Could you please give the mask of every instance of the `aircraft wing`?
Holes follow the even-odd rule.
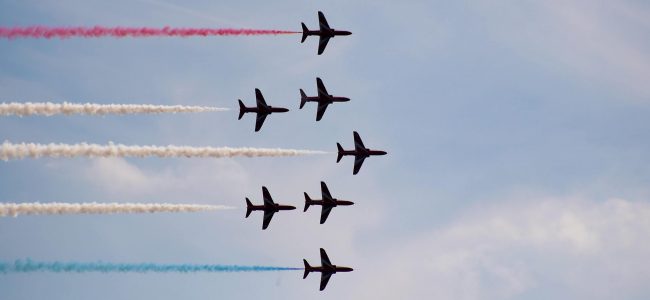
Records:
[[[332,199],[332,197],[329,191],[327,186],[326,186],[325,182],[321,181],[321,187],[322,195],[323,199]]]
[[[322,266],[332,266],[332,265],[324,249],[322,248],[320,248],[320,250],[321,262]]]
[[[325,29],[330,29],[330,27],[324,15],[320,10],[318,13],[320,29],[322,30]]]
[[[259,112],[258,111],[256,121],[255,130],[256,132],[260,130],[267,116],[267,114]]]
[[[355,148],[359,149],[360,148],[366,149],[359,135],[355,130],[353,133],[355,145]]]
[[[324,51],[331,37],[321,36],[319,42],[318,55],[321,55]]]
[[[329,104],[327,103],[323,103],[319,102],[317,109],[317,112],[316,121],[320,121],[322,118]]]
[[[324,290],[327,285],[328,282],[331,277],[332,274],[330,273],[322,273],[321,276],[320,287],[320,291]]]
[[[355,157],[354,167],[353,171],[353,175],[356,175],[359,171],[365,159],[366,158],[362,156],[359,156]]]
[[[263,222],[263,226],[262,228],[263,230],[267,228],[275,212],[271,211],[265,211],[264,213]]]
[[[268,105],[267,105],[263,96],[260,90],[256,88],[255,90],[257,107],[260,108],[268,108]]]
[[[263,194],[263,198],[264,204],[265,206],[269,205],[273,205],[275,204],[267,188],[263,186],[262,188]]]
[[[323,205],[322,208],[320,222],[320,224],[324,224],[330,213],[332,209],[332,206],[329,206]]]
[[[321,79],[317,77],[317,89],[319,97],[321,97],[325,96],[325,97],[329,96],[329,95]]]

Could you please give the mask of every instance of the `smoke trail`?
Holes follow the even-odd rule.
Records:
[[[144,204],[138,203],[97,203],[94,202],[90,203],[0,203],[0,217],[11,216],[15,217],[19,215],[68,214],[104,214],[127,213],[147,213],[170,212],[195,212],[213,210],[231,209],[231,207],[216,205],[175,204],[166,204],[148,203]]]
[[[15,115],[20,116],[41,115],[50,116],[60,114],[70,115],[73,114],[99,115],[116,114],[144,114],[177,113],[210,112],[227,111],[227,108],[223,108],[199,106],[165,105],[150,105],[128,104],[99,104],[87,103],[83,104],[63,103],[53,103],[49,102],[41,103],[20,103],[12,102],[10,103],[0,103],[0,115]]]
[[[87,27],[58,27],[36,26],[29,26],[27,27],[0,27],[0,37],[9,39],[20,38],[60,38],[62,39],[74,37],[94,38],[105,37],[115,37],[119,38],[128,37],[168,37],[219,36],[260,35],[272,35],[291,34],[300,33],[295,31],[275,30],[243,29],[235,29],[227,28],[223,29],[209,28],[174,28],[166,26],[161,28],[139,27],[105,27],[101,26]]]
[[[217,158],[242,156],[249,157],[266,157],[295,156],[315,154],[324,154],[328,152],[319,151],[271,148],[247,148],[213,147],[167,146],[130,146],[110,143],[107,145],[89,144],[85,143],[77,144],[45,144],[25,143],[15,144],[5,141],[0,147],[0,159],[5,161],[25,158],[56,157],[78,157],[82,156],[91,157],[149,157],[153,156],[162,157],[202,157]]]
[[[0,262],[0,272],[5,274],[12,273],[42,272],[69,273],[82,273],[91,272],[112,273],[116,272],[125,273],[185,273],[208,272],[254,272],[277,271],[302,270],[302,268],[279,267],[269,266],[251,266],[229,265],[217,265],[207,264],[203,265],[185,264],[164,264],[142,263],[137,264],[107,263],[100,262],[94,263],[62,262],[35,262],[29,259],[24,260],[17,260],[13,262]]]

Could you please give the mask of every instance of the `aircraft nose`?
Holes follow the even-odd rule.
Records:
[[[353,34],[349,31],[344,31],[344,35],[347,35],[345,36],[350,35]]]
[[[294,210],[297,208],[294,206],[288,206],[288,209],[290,210]]]
[[[380,155],[385,155],[388,153],[385,151],[380,151]]]
[[[282,112],[287,112],[290,110],[286,108],[283,108],[279,111]]]

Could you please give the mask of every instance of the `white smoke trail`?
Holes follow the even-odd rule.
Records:
[[[0,203],[0,217],[24,215],[41,215],[45,214],[49,215],[58,214],[104,214],[127,213],[147,213],[170,212],[194,212],[216,210],[231,209],[232,207],[217,205],[176,204],[140,203],[97,203],[94,202],[90,203]]]
[[[0,159],[5,161],[25,158],[56,157],[78,157],[82,156],[91,157],[149,157],[153,156],[162,157],[202,157],[217,158],[243,156],[248,157],[266,157],[295,156],[328,153],[321,151],[301,150],[273,148],[259,148],[203,147],[177,146],[170,145],[168,146],[130,146],[110,143],[107,145],[89,144],[85,143],[77,144],[46,144],[24,143],[16,144],[6,141],[0,147]]]
[[[78,104],[63,102],[65,103],[53,103],[49,102],[41,103],[30,103],[32,102],[22,103],[12,102],[10,103],[0,103],[0,115],[11,115],[24,116],[39,115],[50,116],[60,114],[70,115],[73,114],[99,115],[118,114],[116,115],[127,114],[149,114],[172,113],[188,113],[211,112],[227,111],[227,108],[223,108],[200,106],[162,105],[130,104],[96,104],[92,103]]]

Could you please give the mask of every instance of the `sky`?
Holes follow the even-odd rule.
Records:
[[[650,121],[650,5],[644,1],[329,1],[325,3],[280,3],[269,1],[174,1],[170,0],[108,1],[0,1],[0,26],[164,26],[300,30],[300,21],[315,29],[319,9],[325,13],[332,28],[353,31],[352,36],[333,38],[322,56],[316,56],[317,42],[313,37],[301,45],[299,35],[251,37],[31,40],[0,40],[0,101],[127,103],[201,105],[237,108],[237,98],[252,104],[256,87],[262,90],[269,104],[291,108],[290,113],[270,116],[257,134],[251,115],[237,121],[237,111],[176,115],[0,117],[0,139],[14,142],[119,143],[138,145],[170,145],[275,147],[335,151],[337,142],[350,149],[353,129],[360,133],[367,147],[389,151],[387,156],[367,159],[359,175],[353,176],[351,157],[337,164],[335,154],[279,158],[190,159],[186,158],[34,159],[0,162],[0,202],[159,202],[234,205],[235,210],[180,214],[28,216],[0,219],[0,261],[28,258],[45,261],[203,263],[301,267],[303,258],[316,265],[319,247],[325,248],[334,263],[355,268],[354,272],[334,275],[324,293],[318,291],[318,275],[302,280],[302,272],[215,274],[65,274],[37,273],[0,275],[0,290],[6,299],[215,299],[302,299],[306,298],[375,299],[648,299],[650,275]],[[320,181],[326,181],[333,196],[354,201],[354,206],[334,209],[325,225],[318,225],[318,210],[278,213],[267,231],[261,231],[261,215],[245,219],[245,197],[261,202],[261,186],[267,186],[276,201],[303,208],[303,191],[318,197]],[[332,105],[321,122],[315,122],[315,105],[299,110],[299,88],[315,95],[315,77],[321,77],[332,94],[350,97],[351,102]]]

